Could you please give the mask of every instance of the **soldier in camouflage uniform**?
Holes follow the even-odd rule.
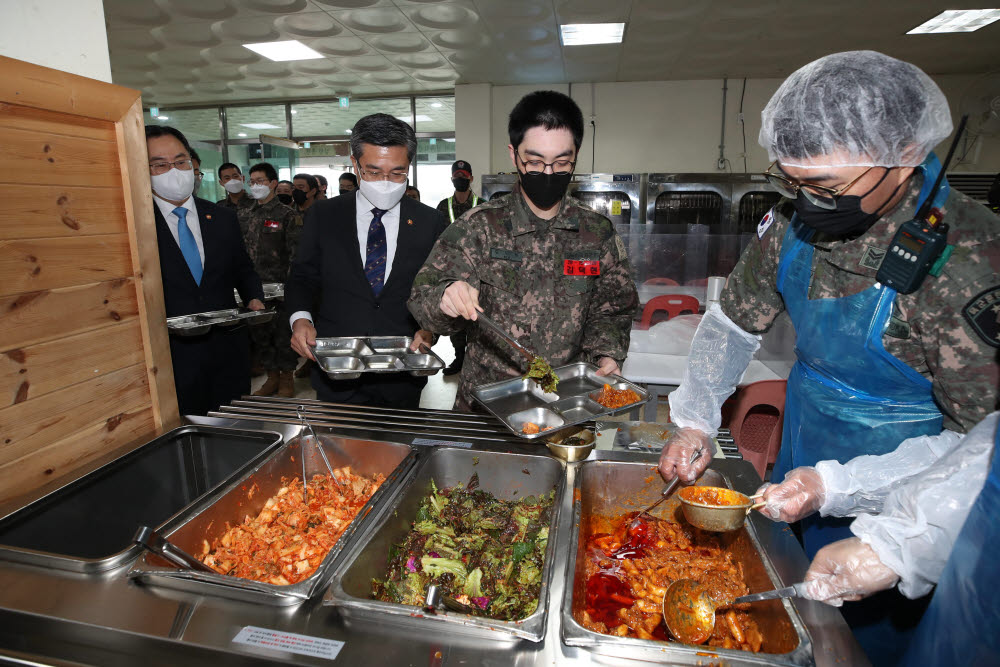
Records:
[[[231,163],[223,163],[217,170],[220,185],[227,191],[226,197],[218,201],[217,205],[233,210],[239,216],[241,211],[245,208],[251,206],[254,202],[253,198],[245,191],[244,177],[238,165]],[[246,235],[246,227],[241,217],[240,223],[245,239]]]
[[[708,465],[705,455],[689,465],[689,455],[701,447],[712,447],[709,437],[719,425],[718,407],[733,389],[757,345],[754,335],[765,332],[781,312],[787,311],[796,327],[796,363],[788,378],[782,441],[772,479],[784,483],[763,489],[766,514],[775,519],[779,496],[802,498],[801,477],[860,456],[912,451],[899,445],[917,437],[932,451],[946,429],[964,434],[995,408],[999,373],[996,361],[1000,336],[1000,230],[988,210],[955,190],[930,191],[941,166],[930,150],[953,130],[947,100],[933,81],[915,66],[869,51],[834,54],[804,66],[785,81],[764,110],[760,141],[774,161],[766,176],[785,197],[758,225],[757,235],[728,279],[718,307],[707,310],[694,339],[683,384],[670,396],[671,418],[680,427],[661,454],[660,474],[691,481]],[[924,609],[893,590],[844,608],[844,615],[873,664],[894,664]],[[913,293],[902,294],[879,281],[876,274],[887,259],[917,268],[916,244],[896,233],[913,218],[927,200],[950,227],[946,241],[954,248]],[[845,569],[869,546],[851,536],[850,519],[804,511],[784,515],[798,521],[802,541],[809,557],[828,544],[825,554],[840,553]],[[934,539],[932,532],[907,539]],[[821,492],[811,510],[825,503]]]
[[[457,409],[472,409],[471,391],[475,386],[524,374],[526,360],[492,332],[471,322],[480,310],[507,329],[511,335],[555,367],[580,360],[597,364],[602,374],[617,373],[628,349],[632,317],[639,303],[624,246],[607,219],[565,194],[583,132],[582,114],[570,97],[550,91],[528,94],[512,111],[509,125],[511,157],[522,176],[511,195],[470,211],[445,230],[415,280],[408,306],[422,327],[445,335],[467,330],[469,348],[461,374]],[[560,118],[558,126],[546,125],[543,118]]]
[[[247,250],[263,282],[285,282],[288,274],[302,228],[302,219],[293,209],[281,203],[275,192],[278,182],[276,170],[269,163],[259,163],[250,169],[250,193],[255,203],[241,211],[240,219],[246,222],[246,236]],[[294,397],[293,373],[297,363],[297,354],[287,345],[291,335],[287,314],[281,309],[271,322],[251,328],[253,365],[267,373],[266,383],[253,395],[270,396],[276,392],[283,397]]]

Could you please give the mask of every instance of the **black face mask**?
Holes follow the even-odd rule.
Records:
[[[861,206],[861,200],[879,187],[890,171],[886,170],[882,177],[870,190],[859,196],[847,195],[838,196],[836,209],[828,210],[815,205],[799,192],[793,203],[798,219],[811,228],[833,237],[857,237],[867,231],[881,216],[883,212],[881,207],[874,213],[865,212]],[[886,204],[893,199],[900,185],[887,197]]]
[[[342,188],[340,189],[339,190],[339,194],[342,195],[349,194],[347,193],[354,192],[351,190]]]
[[[295,203],[299,205],[304,204],[307,200],[308,197],[306,191],[295,189],[292,194],[292,197]]]
[[[470,185],[471,181],[465,178],[453,178],[452,181],[456,192],[465,192],[469,190]]]
[[[282,193],[276,195],[277,199],[283,204],[287,205],[291,205],[294,200],[292,194],[286,194]]]

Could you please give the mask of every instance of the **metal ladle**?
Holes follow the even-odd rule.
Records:
[[[665,625],[669,631],[678,641],[688,644],[702,644],[708,640],[714,630],[715,622],[715,613],[718,608],[739,604],[779,598],[804,597],[804,583],[798,583],[788,587],[765,592],[740,596],[731,601],[716,601],[710,594],[707,587],[691,579],[680,579],[669,585],[663,598],[662,611]]]
[[[675,476],[667,485],[663,491],[660,498],[647,508],[639,514],[647,514],[666,500],[679,483],[679,478],[675,473]],[[704,448],[698,448],[692,455],[689,460],[688,465],[692,465],[700,456]]]

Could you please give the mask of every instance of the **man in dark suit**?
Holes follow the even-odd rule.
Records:
[[[167,317],[236,307],[234,287],[250,309],[264,309],[261,282],[246,251],[235,213],[203,199],[193,198],[194,176],[190,146],[183,134],[170,126],[150,126],[145,129],[153,195],[162,282]],[[190,337],[170,336],[170,343],[176,391],[181,414],[202,415],[250,391],[249,339],[246,324],[231,328],[213,327],[206,335]]]
[[[316,336],[413,336],[412,350],[432,343],[431,332],[423,331],[405,306],[415,277],[446,225],[442,214],[404,195],[410,164],[416,151],[416,137],[412,127],[388,114],[375,114],[361,118],[353,128],[351,138],[352,161],[360,177],[359,190],[313,204],[305,215],[304,227],[285,291],[285,306],[292,314],[292,347],[302,356],[312,359]],[[332,380],[318,368],[312,370],[312,382],[319,400],[400,408],[417,408],[426,378],[416,378],[406,373],[364,373],[358,380]]]

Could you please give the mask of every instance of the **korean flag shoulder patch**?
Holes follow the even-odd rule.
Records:
[[[995,286],[987,289],[972,298],[962,310],[962,314],[975,333],[987,344],[996,348],[1000,348],[1000,286]]]
[[[771,208],[764,216],[758,224],[757,231],[758,238],[760,241],[773,223],[775,219],[774,208]]]

